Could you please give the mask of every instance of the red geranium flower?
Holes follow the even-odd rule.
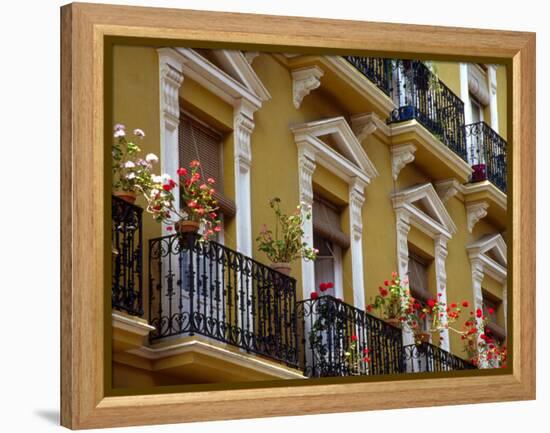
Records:
[[[315,291],[313,291],[312,293],[311,291],[310,297],[313,301],[314,300],[318,298],[318,293]]]
[[[478,318],[482,318],[483,314],[482,310],[479,308],[477,308],[476,313],[476,317]]]
[[[351,336],[351,340],[353,341],[357,341],[358,337],[354,334]]]
[[[469,302],[467,301],[463,301],[462,304],[463,307],[466,308],[469,306]]]
[[[431,299],[430,298],[427,302],[428,306],[431,308],[433,308],[435,305],[435,300]]]
[[[389,286],[389,281],[387,280],[385,280],[384,283],[385,286]]]
[[[451,308],[454,308],[452,309],[457,308],[457,304],[456,303],[452,303],[451,306]]]
[[[495,312],[493,308],[488,308],[488,313],[490,314],[494,314],[494,312]]]
[[[187,176],[188,172],[186,168],[185,168],[179,167],[181,168],[178,168],[177,172],[178,176]]]
[[[381,296],[386,297],[388,294],[388,290],[382,287],[379,288],[379,289]]]
[[[327,284],[323,282],[319,284],[319,289],[323,292],[327,290]]]
[[[326,283],[327,289],[332,289],[334,286],[332,282],[328,282]]]
[[[373,308],[371,304],[367,305],[366,308],[367,312],[371,312]]]

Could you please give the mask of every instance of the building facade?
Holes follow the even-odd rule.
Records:
[[[364,311],[393,271],[408,281],[414,297],[423,301],[441,294],[444,300],[465,300],[474,308],[496,310],[488,326],[499,341],[506,341],[507,208],[506,181],[507,94],[506,73],[504,66],[353,57],[130,46],[115,46],[113,54],[113,121],[146,131],[146,137],[139,143],[143,152],[159,154],[161,170],[176,178],[176,170],[197,158],[202,164],[203,175],[216,178],[223,228],[216,241],[206,245],[184,244],[142,210],[144,202],[131,206],[113,197],[113,386],[124,387],[299,378],[355,374],[377,374],[469,368],[459,335],[444,331],[423,346],[415,345],[412,336]],[[265,255],[258,251],[255,239],[265,225],[274,223],[269,200],[277,196],[288,213],[301,201],[312,206],[312,219],[305,223],[305,240],[320,250],[317,261],[293,262],[290,278],[273,272]],[[345,357],[351,334],[370,352],[371,362],[351,365]],[[310,295],[329,280],[333,286],[316,299]]]

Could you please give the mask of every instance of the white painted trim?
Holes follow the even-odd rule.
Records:
[[[490,64],[486,67],[488,67],[487,77],[488,81],[489,95],[489,105],[491,120],[490,127],[499,134],[499,122],[498,109],[497,86],[496,68],[500,66]]]
[[[489,206],[488,202],[482,201],[478,201],[474,202],[466,203],[467,224],[469,233],[472,233],[475,224],[487,215],[487,210]]]
[[[325,73],[316,65],[296,69],[291,71],[293,86],[293,103],[295,108],[299,109],[304,98],[312,91],[321,85],[321,78]]]
[[[261,99],[260,100],[264,102],[271,99],[271,95],[251,66],[251,61],[250,63],[241,51],[220,49],[222,50],[211,50],[211,52],[225,69],[230,74],[244,85],[248,89]]]
[[[464,107],[465,123],[467,125],[472,123],[472,115],[470,99],[470,95],[468,81],[468,63],[460,63],[460,94],[461,98],[464,103]]]
[[[365,306],[362,236],[362,216],[361,212],[364,201],[364,189],[378,173],[351,129],[345,120],[340,117],[298,125],[291,127],[298,148],[299,170],[300,200],[312,206],[313,200],[312,176],[317,163],[326,168],[349,184],[349,193],[352,269],[352,278],[354,298],[354,305],[362,310]],[[311,292],[315,290],[314,283],[314,266],[312,262],[302,260],[302,285],[304,298],[308,298]],[[343,154],[337,152],[318,138],[331,134]],[[313,228],[311,220],[304,224],[304,239],[313,239]]]
[[[116,312],[112,312],[112,324],[113,328],[124,330],[129,332],[143,337],[148,335],[152,331],[156,329],[154,326],[148,324],[146,320],[144,319],[134,317],[130,317]]]
[[[293,371],[288,368],[260,359],[262,358],[247,355],[196,339],[180,342],[169,346],[159,347],[152,347],[144,346],[138,349],[129,350],[128,353],[150,360],[158,360],[186,353],[199,353],[244,367],[252,369],[262,373],[276,376],[287,379],[300,379],[305,378],[299,371]]]
[[[417,149],[416,145],[410,144],[401,144],[390,147],[392,163],[392,176],[395,182],[397,181],[400,171],[408,164],[413,162],[415,158],[415,153]]]
[[[446,271],[445,266],[447,254],[447,243],[456,231],[456,227],[432,185],[428,184],[412,187],[393,194],[392,201],[396,214],[397,248],[398,271],[401,279],[408,279],[408,262],[409,258],[408,243],[408,235],[411,225],[416,227],[434,240],[434,254],[436,281],[436,292],[442,294],[441,301],[446,302]],[[437,221],[412,204],[419,200],[424,200],[424,204],[437,216]],[[447,328],[440,332],[442,339],[441,347],[445,350],[450,351],[449,332]],[[415,341],[411,331],[405,328],[403,332],[403,344],[411,344]],[[442,323],[446,322],[447,318],[443,317]]]

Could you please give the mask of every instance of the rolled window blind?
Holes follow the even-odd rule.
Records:
[[[223,168],[221,163],[222,135],[209,128],[182,112],[180,118],[179,135],[178,139],[179,149],[179,156],[180,166],[185,167],[189,167],[189,163],[194,160],[200,161],[201,165],[200,175],[205,181],[209,176],[216,180],[215,190],[216,189],[215,197],[221,210],[225,217],[232,217],[236,214],[236,209],[234,201],[224,195],[223,174]]]
[[[315,197],[313,203],[312,215],[313,221],[313,229],[315,233],[328,240],[338,245],[343,248],[349,248],[350,244],[350,237],[340,229],[340,214],[336,208],[320,198]]]

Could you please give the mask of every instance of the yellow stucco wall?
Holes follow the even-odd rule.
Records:
[[[261,54],[253,61],[253,68],[272,96],[254,115],[255,127],[251,138],[252,160],[251,183],[252,218],[252,236],[256,252],[255,239],[263,224],[273,225],[274,217],[268,201],[275,196],[281,197],[284,211],[292,213],[299,200],[299,188],[297,148],[289,126],[305,122],[343,115],[347,118],[353,113],[348,113],[323,91],[322,86],[305,97],[299,110],[294,107],[292,96],[292,80],[288,69],[271,55]],[[376,295],[378,286],[396,270],[396,238],[395,215],[390,197],[393,192],[421,183],[435,181],[413,164],[409,164],[402,169],[397,182],[392,179],[390,146],[372,134],[361,144],[379,173],[365,191],[366,200],[363,209],[363,248],[365,299],[369,301]],[[141,144],[144,151],[159,154],[159,120],[158,59],[154,48],[128,47],[116,47],[114,54],[114,121],[124,123],[130,128],[140,127],[146,131],[147,137]],[[473,305],[472,282],[470,264],[465,247],[485,234],[497,231],[485,218],[476,225],[473,234],[468,233],[465,206],[459,198],[453,197],[446,202],[445,206],[458,229],[449,242],[446,265],[447,279],[447,295],[449,302],[467,300]],[[223,149],[225,195],[234,199],[233,108],[186,76],[180,94],[184,108],[224,132]],[[347,184],[319,165],[313,176],[314,189],[342,207],[342,229],[349,232],[349,220]],[[437,74],[456,94],[460,94],[459,64],[436,62]],[[350,251],[343,251],[344,283],[344,297],[349,304],[353,300]],[[433,241],[415,229],[411,229],[409,242],[427,254],[433,256]],[[146,216],[144,220],[144,239],[160,235],[160,227]],[[235,221],[230,219],[226,225],[226,245],[235,248]],[[298,280],[297,297],[301,298],[301,266],[297,261],[292,267],[292,276]],[[499,69],[499,124],[507,118],[500,113],[503,98],[500,92],[503,67]],[[457,336],[451,335],[451,349],[461,356],[461,345]],[[268,264],[263,253],[254,252],[254,258]]]

